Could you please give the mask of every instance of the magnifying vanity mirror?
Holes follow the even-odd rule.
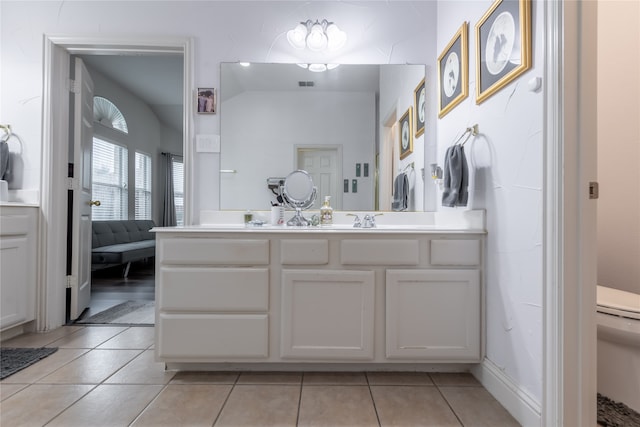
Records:
[[[221,68],[220,111],[221,116],[220,193],[220,209],[225,210],[267,210],[276,199],[267,182],[268,177],[285,177],[290,171],[305,170],[317,189],[317,197],[308,208],[319,209],[320,199],[331,195],[333,209],[345,211],[392,211],[394,178],[406,170],[410,182],[409,211],[424,211],[424,182],[420,172],[425,163],[424,134],[416,136],[416,130],[412,128],[413,152],[400,158],[400,120],[410,110],[413,115],[415,89],[425,77],[425,65],[341,65],[325,72],[315,73],[294,64],[251,64],[245,67],[238,63],[222,63]]]
[[[292,172],[286,177],[282,189],[282,193],[284,200],[287,205],[295,210],[295,216],[290,219],[287,223],[288,226],[307,226],[311,223],[301,215],[301,211],[310,208],[314,203],[317,198],[317,188],[313,185],[313,181],[310,175],[305,170],[297,170]]]

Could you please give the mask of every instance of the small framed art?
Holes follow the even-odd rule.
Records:
[[[416,138],[420,136],[424,133],[425,127],[425,109],[426,95],[425,78],[423,78],[414,91],[414,100],[415,122],[415,136]]]
[[[217,103],[216,90],[213,88],[198,88],[197,92],[196,107],[196,111],[201,114],[216,114],[216,101]]]
[[[468,22],[464,22],[450,41],[438,58],[438,91],[439,111],[438,116],[440,119],[466,98],[468,97],[469,78],[468,73]]]
[[[531,67],[531,0],[496,0],[490,8],[475,26],[476,44],[476,103],[480,104],[512,81]]]
[[[413,144],[412,107],[409,107],[399,120],[399,131],[400,153],[400,159],[403,159],[413,152]]]

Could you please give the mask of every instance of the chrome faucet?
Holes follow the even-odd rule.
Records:
[[[353,226],[355,228],[376,228],[375,216],[383,215],[381,213],[379,214],[364,214],[362,221],[359,216],[355,214],[346,214],[349,216],[355,216]]]
[[[362,228],[376,228],[375,215],[365,214],[363,218],[362,224]]]
[[[362,226],[362,224],[360,218],[357,214],[347,214],[347,216],[355,216],[353,226],[355,228],[361,228]]]

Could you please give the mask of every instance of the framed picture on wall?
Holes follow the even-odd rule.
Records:
[[[424,133],[425,127],[425,107],[426,97],[425,78],[423,78],[414,91],[414,100],[415,122],[415,129],[416,131],[415,136],[416,138],[420,136]]]
[[[214,88],[197,88],[196,107],[196,111],[201,114],[215,114],[217,109],[216,104],[217,100],[216,91]]]
[[[413,144],[412,107],[409,107],[399,120],[399,131],[400,153],[400,159],[403,159],[413,152]]]
[[[468,22],[464,22],[450,41],[438,58],[438,92],[439,110],[438,117],[442,118],[458,104],[468,97],[469,76],[468,75]]]
[[[476,103],[480,104],[512,81],[531,67],[531,0],[496,0],[475,27],[476,43]]]

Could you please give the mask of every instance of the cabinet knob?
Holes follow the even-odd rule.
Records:
[[[95,201],[92,200],[88,202],[90,206],[95,206],[97,207],[101,205],[101,202],[99,200],[95,200]]]

